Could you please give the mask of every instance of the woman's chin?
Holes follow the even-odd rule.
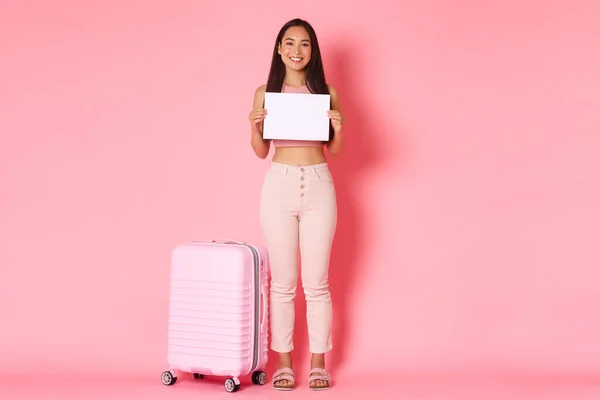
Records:
[[[292,70],[293,71],[301,71],[305,69],[306,68],[306,64],[304,63],[287,63],[286,65],[288,69]]]

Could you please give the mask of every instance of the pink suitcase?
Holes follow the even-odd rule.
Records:
[[[209,242],[189,242],[178,246],[172,251],[170,282],[167,359],[170,370],[163,372],[161,379],[164,385],[173,385],[177,379],[177,371],[191,373],[196,379],[208,375],[228,377],[225,382],[225,389],[229,392],[237,392],[240,387],[240,377],[252,374],[253,384],[265,385],[267,376],[264,370],[267,362],[268,348],[268,255],[264,246],[232,241],[213,241]]]

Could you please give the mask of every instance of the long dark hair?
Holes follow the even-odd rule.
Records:
[[[307,21],[297,18],[289,21],[281,28],[277,36],[274,46],[271,64],[266,87],[266,92],[281,92],[286,72],[286,68],[278,52],[278,48],[283,39],[283,36],[288,29],[292,27],[303,27],[308,33],[311,43],[311,58],[306,67],[307,74],[306,79],[307,87],[311,93],[318,94],[331,94],[326,81],[320,49],[316,33],[312,26]],[[330,122],[329,127],[329,140],[333,140],[333,128]]]

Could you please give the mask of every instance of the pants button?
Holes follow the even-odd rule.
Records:
[[[305,187],[305,185],[301,185],[301,189],[304,189]]]
[[[305,179],[303,175],[300,179],[303,181]]]
[[[301,193],[301,197],[304,197],[304,193]]]
[[[304,172],[304,168],[299,169],[303,172]]]

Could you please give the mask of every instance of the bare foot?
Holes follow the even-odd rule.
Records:
[[[289,379],[285,379],[285,377],[293,378],[294,377],[287,372],[281,374],[282,379],[278,381],[273,383],[274,388],[285,388],[289,389],[294,387],[294,382]],[[292,361],[290,353],[279,353],[279,364],[278,369],[288,368],[292,370]]]
[[[311,360],[311,370],[315,368],[321,369],[325,370],[325,354],[313,354]],[[312,389],[319,389],[328,388],[330,384],[328,380],[322,379],[317,379],[310,382],[309,387]],[[314,372],[309,376],[323,376],[321,372]]]

